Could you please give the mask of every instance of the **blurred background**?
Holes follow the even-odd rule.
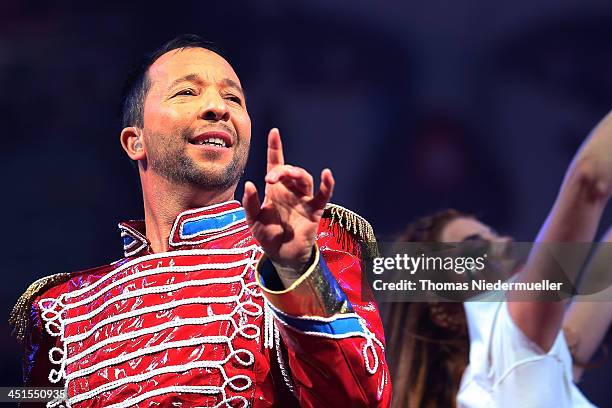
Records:
[[[413,218],[448,206],[476,214],[487,223],[521,241],[532,241],[552,204],[571,157],[595,123],[612,108],[612,3],[608,0],[536,0],[513,2],[488,0],[408,2],[402,1],[274,0],[214,2],[192,1],[163,3],[107,1],[94,8],[78,1],[12,0],[0,2],[0,102],[3,211],[7,225],[1,241],[8,255],[3,258],[0,308],[6,314],[31,281],[48,274],[82,269],[120,259],[122,248],[116,225],[120,220],[143,217],[137,177],[119,144],[118,98],[126,72],[140,56],[180,33],[193,32],[220,44],[235,67],[246,91],[253,125],[252,151],[246,177],[263,186],[267,129],[279,126],[285,142],[287,160],[318,175],[323,167],[332,167],[337,183],[333,201],[366,216],[381,239],[392,239]],[[4,318],[0,320],[0,386],[21,385],[20,351]],[[594,403],[611,407],[608,377],[612,366],[610,362],[588,372],[580,386]],[[610,214],[605,214],[602,229],[612,225]]]

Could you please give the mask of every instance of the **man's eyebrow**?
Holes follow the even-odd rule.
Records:
[[[168,88],[170,89],[182,82],[191,82],[202,83],[204,82],[199,75],[194,73],[191,73],[174,80],[169,86]]]
[[[243,89],[242,88],[237,82],[231,79],[227,78],[221,81],[221,83],[223,86],[235,88],[237,90],[246,98],[246,96]]]

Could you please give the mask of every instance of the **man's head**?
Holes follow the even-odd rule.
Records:
[[[248,156],[251,127],[244,94],[238,78],[232,67],[211,44],[194,35],[183,35],[172,40],[145,59],[138,69],[130,76],[124,92],[123,107],[123,130],[121,134],[122,146],[131,159],[138,161],[141,172],[152,172],[173,183],[191,185],[210,190],[224,190],[235,187],[244,170]]]

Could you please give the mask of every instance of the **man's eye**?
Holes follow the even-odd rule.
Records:
[[[233,95],[227,95],[226,98],[227,99],[238,104],[241,104],[242,102],[241,98],[237,96]]]
[[[185,89],[176,93],[175,96],[180,96],[184,95],[188,96],[192,96],[196,95],[196,92],[192,89]]]

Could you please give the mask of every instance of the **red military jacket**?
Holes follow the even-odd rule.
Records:
[[[162,253],[152,253],[142,222],[119,223],[126,257],[109,265],[74,273],[56,275],[36,281],[17,303],[12,319],[25,346],[24,379],[27,386],[62,386],[67,398],[52,401],[48,406],[75,407],[268,407],[272,406],[337,407],[385,407],[390,404],[391,387],[384,355],[384,335],[376,304],[362,297],[360,252],[359,242],[373,237],[369,224],[357,215],[338,206],[328,205],[320,225],[312,266],[290,287],[285,289],[246,225],[244,210],[237,201],[186,211],[177,216],[169,238],[170,251]]]

